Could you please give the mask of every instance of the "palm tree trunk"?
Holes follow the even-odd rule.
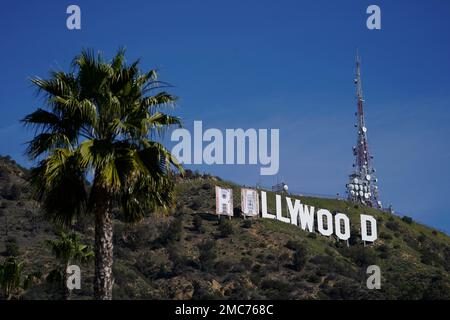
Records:
[[[112,300],[113,277],[112,273],[113,257],[113,230],[112,215],[107,191],[102,188],[98,188],[96,194],[95,217],[95,268],[94,291],[94,297],[98,300]]]

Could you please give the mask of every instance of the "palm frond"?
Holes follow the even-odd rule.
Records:
[[[31,170],[31,182],[36,199],[42,202],[42,206],[46,215],[51,221],[64,226],[71,226],[75,219],[86,211],[87,195],[86,184],[83,167],[78,154],[71,152],[67,149],[57,149],[45,159],[41,161],[39,165]]]
[[[76,233],[65,233],[64,231],[60,231],[57,239],[53,240],[46,240],[45,243],[47,247],[51,250],[53,254],[60,262],[62,266],[66,266],[71,263],[78,262],[86,263],[90,261],[94,255],[94,254],[90,247],[82,243],[80,236]]]
[[[65,134],[58,132],[54,132],[50,133],[41,133],[36,136],[29,142],[27,147],[26,152],[31,159],[35,159],[41,155],[45,153],[53,150],[56,148],[67,148],[72,149],[72,144],[69,138]]]
[[[55,113],[44,110],[45,109],[38,108],[37,110],[30,114],[26,116],[21,120],[25,125],[36,129],[37,130],[47,131],[48,130],[59,130],[61,125],[61,121],[59,117]]]

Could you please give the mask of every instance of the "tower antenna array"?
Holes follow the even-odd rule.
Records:
[[[382,208],[382,204],[379,199],[378,184],[377,186],[378,180],[376,177],[376,171],[372,164],[373,158],[369,151],[367,132],[368,131],[365,123],[364,108],[364,103],[361,79],[360,64],[360,58],[357,51],[356,58],[356,75],[354,81],[356,88],[357,111],[355,114],[357,121],[354,126],[357,128],[357,142],[353,149],[353,154],[355,157],[354,170],[349,176],[349,181],[346,185],[347,194],[350,201],[376,208]]]

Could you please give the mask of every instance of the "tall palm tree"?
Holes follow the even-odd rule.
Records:
[[[61,231],[58,238],[54,240],[47,240],[45,243],[51,250],[53,254],[60,263],[59,267],[57,271],[61,276],[62,281],[63,297],[65,300],[69,299],[71,293],[67,285],[67,269],[71,263],[78,262],[84,263],[89,262],[94,255],[94,252],[86,245],[82,243],[78,234],[74,233],[66,234],[65,232]]]
[[[160,112],[161,108],[174,105],[176,98],[162,90],[167,84],[158,80],[156,71],[140,72],[138,60],[129,65],[125,61],[124,50],[120,50],[109,63],[100,53],[96,55],[91,51],[84,50],[73,60],[71,72],[51,72],[50,79],[32,78],[32,82],[44,96],[45,109],[40,108],[23,119],[24,123],[37,129],[34,139],[29,142],[27,152],[32,159],[40,160],[36,168],[32,170],[32,183],[47,215],[54,221],[66,226],[71,225],[77,217],[85,212],[92,213],[95,224],[95,269],[94,292],[96,299],[112,299],[113,234],[112,207],[119,206],[128,221],[136,221],[142,218],[147,210],[171,205],[173,193],[173,180],[170,173],[173,169],[183,170],[171,154],[157,139],[169,126],[180,125],[179,118]],[[87,188],[86,179],[91,181],[91,186]]]

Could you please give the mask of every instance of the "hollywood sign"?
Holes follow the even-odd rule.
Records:
[[[241,188],[241,210],[245,217],[257,217],[261,215],[262,218],[273,219],[286,223],[292,224],[306,231],[313,233],[316,225],[319,233],[324,236],[330,236],[334,235],[341,240],[347,241],[351,235],[350,220],[346,214],[342,213],[332,214],[328,209],[316,209],[315,207],[302,204],[300,200],[296,199],[292,200],[289,196],[284,196],[286,204],[288,216],[283,216],[282,203],[283,203],[282,196],[278,194],[275,195],[275,204],[276,208],[275,213],[269,213],[267,206],[267,193],[264,191],[260,191],[260,195],[256,190],[245,188]],[[233,216],[233,190],[216,186],[215,188],[216,196],[216,214],[231,217]],[[361,235],[361,239],[366,242],[374,242],[377,238],[377,221],[372,215],[360,214]]]

